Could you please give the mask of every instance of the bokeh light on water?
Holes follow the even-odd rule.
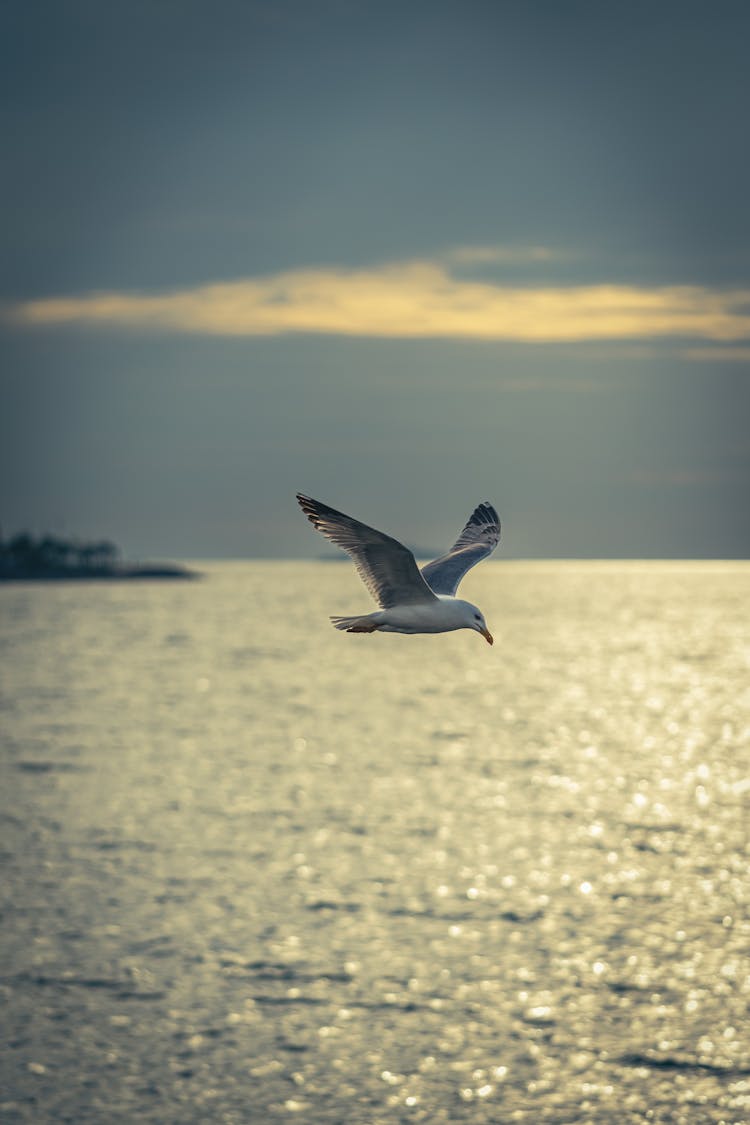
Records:
[[[467,579],[464,593],[481,605],[497,641],[493,649],[469,632],[439,637],[345,636],[329,628],[327,614],[367,608],[367,597],[349,566],[323,563],[212,565],[201,584],[14,587],[0,590],[3,649],[2,845],[4,854],[2,996],[6,1034],[0,1112],[7,1121],[303,1122],[739,1122],[750,1119],[748,836],[750,741],[748,707],[750,566],[739,564],[486,564]]]

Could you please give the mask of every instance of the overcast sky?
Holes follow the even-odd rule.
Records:
[[[112,538],[132,557],[315,556],[323,547],[295,506],[298,488],[428,550],[446,548],[477,501],[494,501],[504,522],[504,556],[747,557],[750,547],[750,149],[748,145],[750,6],[742,0],[627,2],[387,0],[4,0],[0,6],[0,110],[4,127],[0,253],[0,522],[6,536],[20,529]]]

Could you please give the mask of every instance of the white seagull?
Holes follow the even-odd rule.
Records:
[[[500,539],[500,521],[493,506],[485,501],[476,508],[449,552],[419,569],[412,552],[397,540],[299,492],[296,499],[314,527],[351,556],[362,580],[381,608],[370,614],[345,617],[335,616],[330,619],[337,629],[355,633],[390,632],[410,634],[447,632],[465,628],[477,631],[492,645],[493,639],[480,610],[473,604],[455,597],[458,584],[469,569],[492,553]]]

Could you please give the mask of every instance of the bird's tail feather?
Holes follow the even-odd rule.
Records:
[[[354,616],[350,617],[332,616],[330,619],[335,628],[337,629],[355,633],[370,633],[376,630],[378,626],[372,619],[370,615]]]

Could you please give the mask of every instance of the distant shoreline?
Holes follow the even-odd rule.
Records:
[[[163,562],[129,563],[121,560],[119,548],[109,541],[89,542],[63,539],[50,535],[37,538],[23,531],[8,541],[0,541],[0,582],[115,581],[152,579],[175,580],[193,579],[199,577],[199,573],[179,564]]]
[[[106,581],[156,579],[169,580],[191,580],[200,577],[199,573],[186,567],[175,564],[145,564],[143,565],[123,565],[110,568],[70,568],[66,569],[32,570],[17,569],[0,571],[0,582],[48,582],[71,581]]]

